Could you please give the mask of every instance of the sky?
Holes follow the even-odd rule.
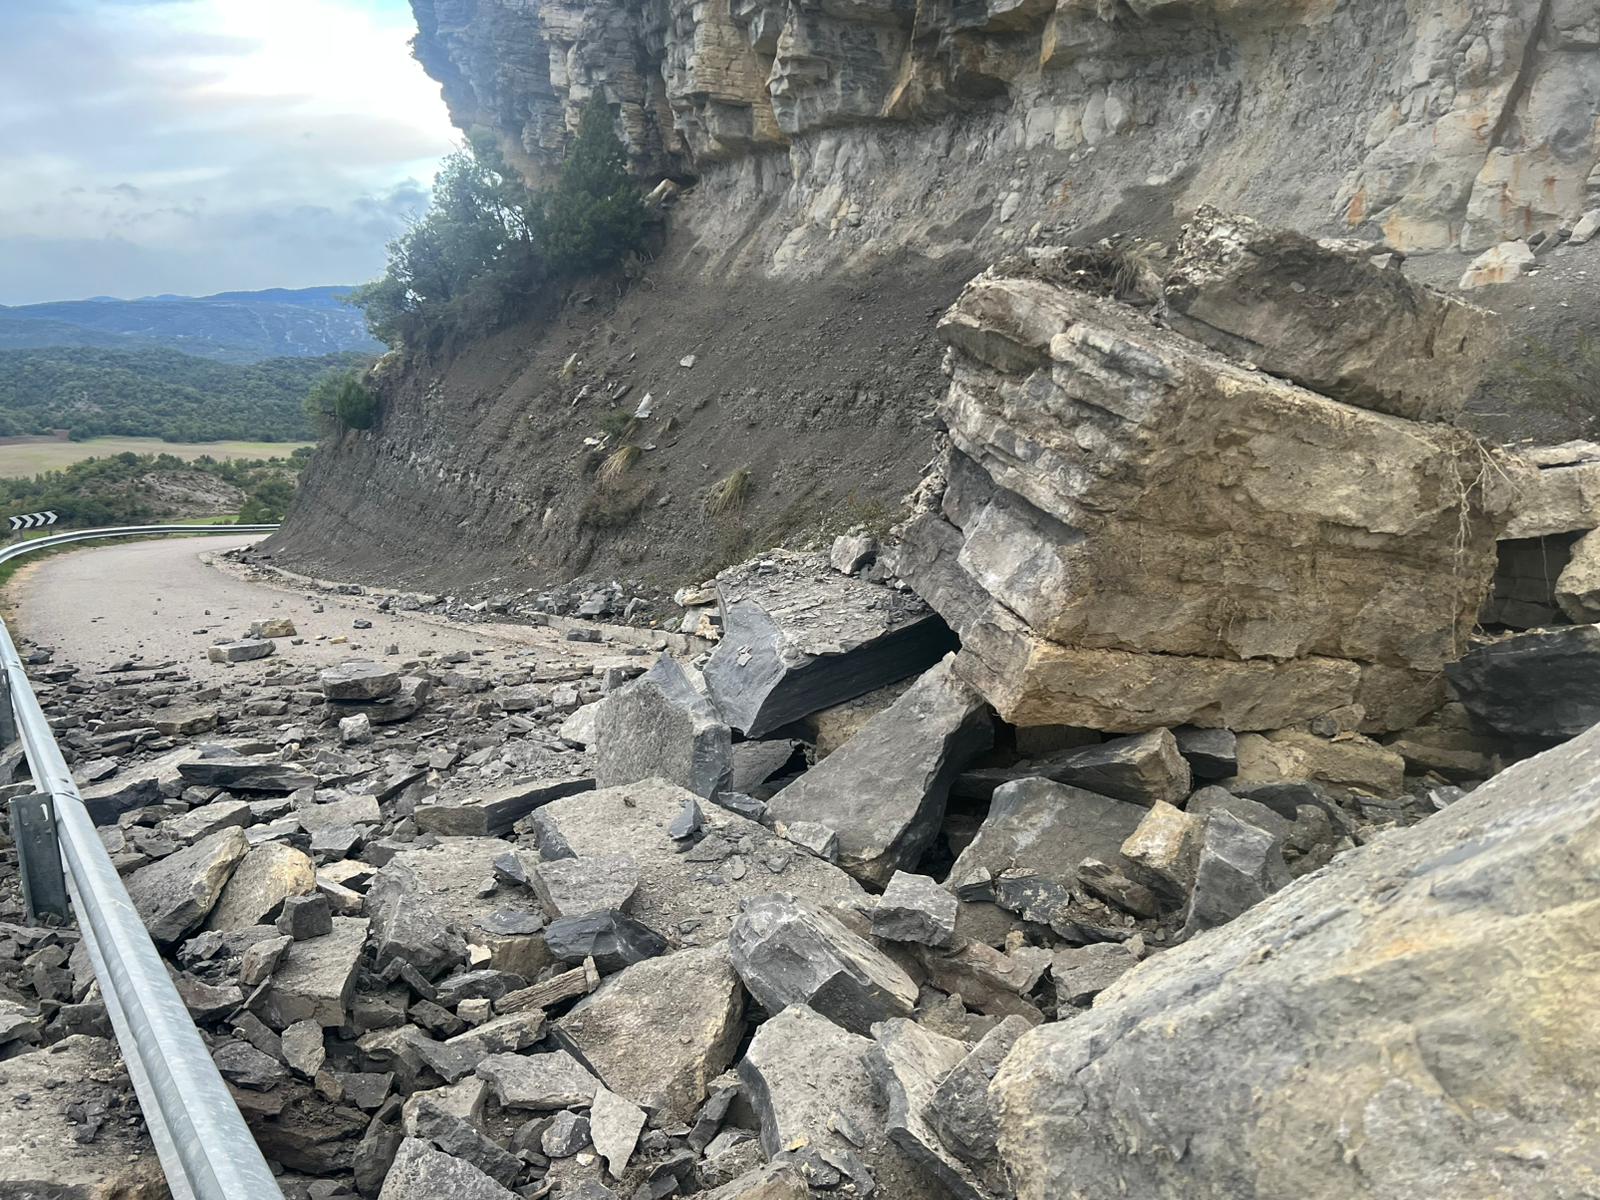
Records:
[[[382,273],[385,245],[425,203],[435,166],[458,142],[435,84],[411,56],[407,42],[416,30],[407,0],[0,0],[0,305],[67,299],[358,283]]]

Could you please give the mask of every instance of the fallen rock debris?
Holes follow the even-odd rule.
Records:
[[[1590,614],[1585,548],[1558,579],[1511,589],[1519,542],[1600,528],[1584,485],[1600,454],[1576,446],[1482,475],[1490,451],[1436,425],[1475,368],[1483,314],[1341,252],[1208,212],[1184,234],[1159,294],[1168,325],[1095,289],[1062,251],[1033,251],[975,280],[941,323],[952,350],[948,444],[907,525],[888,537],[846,534],[828,555],[773,551],[681,596],[690,611],[719,606],[715,652],[692,660],[582,631],[554,651],[503,650],[302,668],[280,618],[202,652],[233,667],[219,685],[170,663],[95,676],[33,654],[35,684],[110,853],[240,1106],[292,1200],[877,1196],[882,1199],[1341,1194],[1580,1188],[1593,1166],[1595,1023],[1571,1016],[1593,930],[1600,706]],[[14,880],[0,879],[0,1079],[59,1185],[81,1180],[126,1196],[157,1185],[87,957],[73,929],[27,925]],[[1537,611],[1549,627],[1468,628],[1510,530],[1485,619]],[[1356,304],[1382,346],[1317,305],[1318,290]],[[42,1169],[0,1149],[0,1186]],[[1359,1155],[1341,1142],[1339,1115],[1365,1114]],[[570,603],[595,618],[633,601]]]

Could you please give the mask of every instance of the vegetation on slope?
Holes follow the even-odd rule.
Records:
[[[300,472],[309,460],[310,450],[302,448],[287,458],[220,461],[205,457],[188,462],[170,454],[140,455],[131,452],[81,461],[63,470],[47,472],[28,479],[0,479],[0,516],[40,511],[56,511],[60,525],[80,527],[151,522],[218,512],[225,501],[237,501],[240,519],[254,524],[281,520],[293,498]]]
[[[47,434],[63,428],[76,440],[105,435],[152,436],[175,442],[227,440],[294,441],[311,437],[302,401],[309,386],[332,370],[367,363],[369,356],[351,353],[312,358],[280,358],[252,364],[226,364],[170,350],[113,350],[77,347],[0,351],[0,436]]]
[[[646,213],[604,100],[596,98],[583,114],[579,131],[555,184],[544,192],[532,192],[491,146],[477,143],[448,157],[436,178],[430,209],[389,247],[385,276],[355,291],[350,300],[364,310],[372,334],[390,346],[430,347],[447,337],[486,332],[523,312],[531,299],[552,282],[609,268],[644,246]]]

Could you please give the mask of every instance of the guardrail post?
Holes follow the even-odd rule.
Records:
[[[17,741],[19,737],[9,680],[0,675],[0,748],[6,747]]]
[[[20,879],[24,901],[30,921],[43,924],[66,922],[70,916],[70,907],[60,851],[53,798],[47,793],[15,795],[10,802],[11,827],[18,854]]]

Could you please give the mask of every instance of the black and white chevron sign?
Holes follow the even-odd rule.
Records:
[[[12,532],[52,525],[57,521],[57,514],[52,511],[9,517]]]

